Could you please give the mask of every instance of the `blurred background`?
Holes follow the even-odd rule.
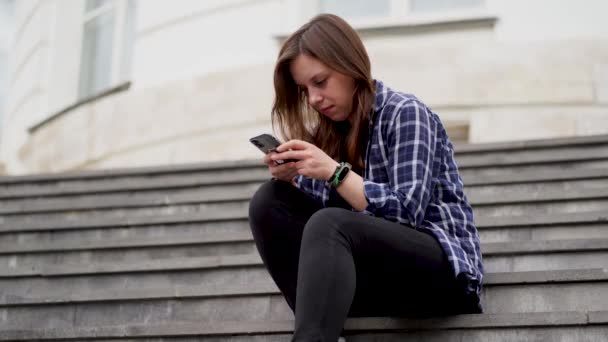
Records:
[[[0,173],[14,174],[261,158],[260,152],[247,142],[249,137],[271,131],[270,112],[273,97],[272,72],[280,44],[290,33],[317,13],[329,12],[341,15],[358,30],[371,58],[373,76],[396,90],[415,94],[441,117],[452,139],[459,144],[601,134],[608,134],[608,0],[591,0],[222,0],[0,0]]]

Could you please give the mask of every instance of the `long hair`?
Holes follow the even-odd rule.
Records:
[[[345,21],[336,15],[328,14],[319,14],[288,37],[280,50],[274,73],[275,98],[272,109],[272,123],[273,129],[278,125],[279,131],[286,140],[299,139],[315,144],[332,158],[351,163],[357,172],[364,169],[363,153],[368,137],[369,117],[374,99],[375,87],[371,74],[371,67],[368,55],[360,38],[354,29]],[[290,64],[301,53],[317,59],[332,69],[353,78],[355,86],[353,97],[352,126],[344,127],[345,123],[340,123],[330,120],[310,106],[305,92],[300,90],[290,73]]]

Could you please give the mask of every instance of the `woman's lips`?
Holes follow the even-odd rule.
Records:
[[[321,109],[321,112],[325,114],[329,112],[329,111],[333,109],[334,106],[332,105]]]

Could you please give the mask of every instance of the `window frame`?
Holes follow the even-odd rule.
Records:
[[[497,16],[488,11],[488,0],[482,0],[480,6],[463,8],[455,8],[433,11],[427,11],[417,12],[411,10],[411,0],[390,0],[390,4],[389,15],[383,16],[345,18],[357,31],[364,31],[382,29],[396,27],[411,27],[438,24],[479,21],[488,21],[493,23]],[[275,36],[278,40],[286,37],[313,16],[321,13],[321,0],[304,1],[298,0],[285,0],[284,8],[288,12],[279,31]]]
[[[124,67],[131,64],[127,59],[131,58],[131,53],[125,54],[127,40],[130,39],[131,32],[126,30],[129,23],[129,15],[133,16],[134,14],[129,12],[133,0],[127,0],[123,1],[117,0],[113,0],[87,12],[83,6],[82,16],[80,21],[81,27],[81,35],[80,37],[81,45],[79,49],[79,60],[77,90],[77,101],[81,101],[105,92],[110,89],[114,88],[118,85],[127,81],[129,71]],[[114,22],[112,36],[112,49],[110,77],[109,83],[98,90],[90,93],[86,93],[80,89],[83,75],[82,71],[84,42],[85,32],[84,27],[88,23],[111,11],[114,11]]]
[[[49,72],[48,84],[59,84],[68,91],[57,94],[60,100],[53,104],[49,104],[49,110],[36,118],[28,126],[28,132],[32,134],[54,121],[80,107],[95,102],[102,98],[126,91],[131,88],[131,70],[133,47],[126,44],[134,45],[136,37],[136,27],[137,3],[133,0],[112,0],[112,7],[116,4],[116,14],[114,26],[113,41],[112,67],[110,81],[108,85],[88,95],[80,92],[81,68],[83,61],[83,55],[84,25],[87,20],[108,10],[109,5],[105,4],[93,10],[85,12],[85,1],[79,1],[67,11],[67,22],[71,25],[78,26],[68,32],[64,32],[65,26],[58,30],[58,24],[54,23],[53,28],[50,32],[50,45],[55,49],[51,52],[49,63],[64,53],[68,53],[72,61],[69,68],[61,75]],[[69,50],[57,50],[55,41],[61,41],[60,47],[70,46]],[[54,6],[54,13],[59,13],[59,3]],[[62,33],[61,39],[56,35]]]

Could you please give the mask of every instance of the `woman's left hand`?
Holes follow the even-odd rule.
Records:
[[[299,174],[310,178],[322,180],[328,180],[334,173],[336,169],[340,164],[334,160],[322,150],[313,144],[303,141],[294,139],[280,145],[276,150],[278,153],[272,155],[272,160],[280,160],[294,159],[298,160],[295,165]]]

